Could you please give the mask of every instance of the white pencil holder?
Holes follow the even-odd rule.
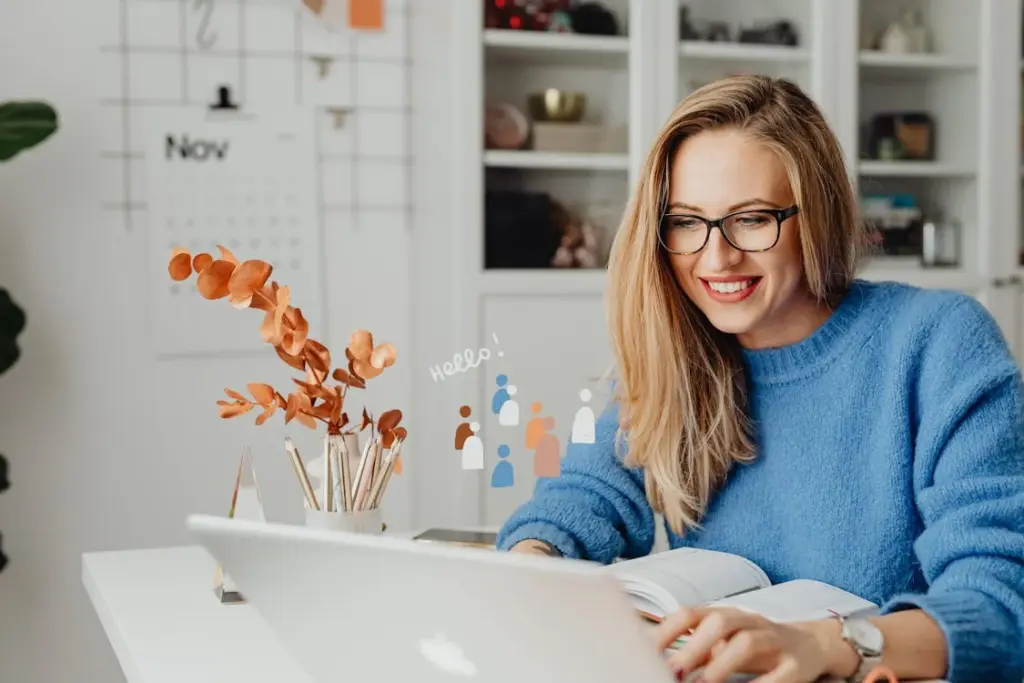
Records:
[[[307,508],[304,513],[307,527],[354,533],[377,535],[382,534],[385,529],[380,508],[359,511],[337,512],[327,512]]]

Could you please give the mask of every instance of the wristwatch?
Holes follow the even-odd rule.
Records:
[[[856,651],[860,658],[860,663],[856,671],[847,681],[851,683],[859,683],[865,679],[872,669],[876,668],[881,664],[884,642],[884,638],[880,629],[871,621],[862,617],[855,617],[847,618],[834,613],[841,623],[841,637]]]

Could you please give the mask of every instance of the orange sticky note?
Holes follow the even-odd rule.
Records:
[[[349,0],[349,26],[354,29],[373,30],[380,30],[383,28],[384,0]]]

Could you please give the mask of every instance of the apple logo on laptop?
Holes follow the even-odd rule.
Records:
[[[476,667],[466,656],[462,649],[456,644],[452,642],[441,632],[431,637],[422,639],[419,643],[420,652],[431,664],[448,673],[469,677],[476,675],[477,671]]]

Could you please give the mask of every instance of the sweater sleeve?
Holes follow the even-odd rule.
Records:
[[[1018,683],[1024,678],[1024,398],[1019,371],[994,320],[978,302],[965,296],[940,315],[917,362],[921,365],[913,408],[920,412],[914,456],[914,497],[924,527],[913,547],[928,584],[927,593],[898,595],[883,606],[883,613],[918,607],[935,619],[947,639],[948,681],[1003,681]]]
[[[626,468],[617,451],[615,442],[618,423],[618,409],[611,402],[595,423],[595,444],[569,444],[561,464],[560,477],[538,479],[533,496],[513,513],[498,534],[498,549],[506,550],[525,539],[541,540],[558,549],[566,557],[608,564],[619,557],[630,558],[649,554],[654,543],[654,515],[645,495],[642,470]]]

